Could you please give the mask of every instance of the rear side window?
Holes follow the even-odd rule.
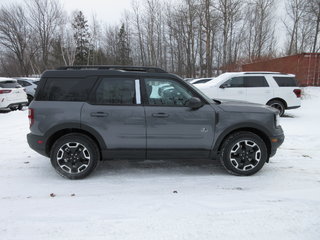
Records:
[[[43,87],[41,95],[39,100],[50,101],[86,101],[90,90],[94,83],[94,78],[48,78],[44,87]]]
[[[9,81],[1,81],[0,83],[0,87],[3,88],[18,88],[22,86],[20,85],[15,81],[12,81],[8,80]]]
[[[93,100],[95,104],[102,105],[131,105],[136,103],[135,92],[135,79],[115,78],[103,78],[98,86],[94,95],[94,99]]]
[[[245,87],[269,87],[269,86],[265,78],[266,77],[260,76],[247,76],[249,77],[244,77]]]
[[[277,83],[279,87],[295,87],[297,86],[297,82],[295,78],[293,77],[274,77],[274,78]]]

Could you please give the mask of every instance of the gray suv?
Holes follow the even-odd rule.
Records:
[[[219,159],[227,171],[236,175],[251,175],[259,171],[283,142],[284,136],[282,129],[278,122],[278,112],[273,108],[267,106],[248,103],[212,100],[207,97],[197,89],[177,76],[166,72],[160,68],[120,66],[76,66],[61,68],[44,72],[39,83],[35,97],[29,108],[30,132],[27,136],[30,147],[39,153],[50,158],[52,165],[59,174],[70,179],[79,179],[88,176],[96,167],[100,160],[129,159]]]

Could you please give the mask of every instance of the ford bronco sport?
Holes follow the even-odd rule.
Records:
[[[30,132],[27,137],[30,147],[39,153],[50,158],[52,165],[58,173],[64,177],[72,179],[79,179],[88,176],[95,168],[100,160],[127,159],[219,159],[226,170],[234,175],[251,175],[259,171],[263,166],[274,154],[285,138],[278,120],[278,111],[268,106],[240,102],[220,101],[211,100],[194,87],[177,76],[166,72],[160,68],[120,66],[74,66],[50,70],[43,73],[34,99],[29,108]]]

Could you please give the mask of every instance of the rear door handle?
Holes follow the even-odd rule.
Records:
[[[108,115],[108,113],[102,112],[93,112],[89,115],[92,117],[107,117]]]
[[[152,116],[158,118],[168,118],[169,116],[169,114],[163,113],[153,113]]]

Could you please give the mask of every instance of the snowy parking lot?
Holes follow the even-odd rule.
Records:
[[[254,176],[246,177],[238,177],[230,175],[216,161],[145,161],[137,162],[121,161],[103,162],[91,176],[83,180],[72,181],[60,177],[51,166],[49,160],[30,149],[26,140],[28,129],[27,111],[18,111],[0,114],[0,240],[57,239],[128,239],[147,240],[160,239],[168,240],[183,239],[201,240],[224,239],[320,239],[320,92],[320,88],[305,88],[302,108],[288,111],[286,116],[281,119],[281,124],[285,132],[286,139],[276,154],[264,168]]]

